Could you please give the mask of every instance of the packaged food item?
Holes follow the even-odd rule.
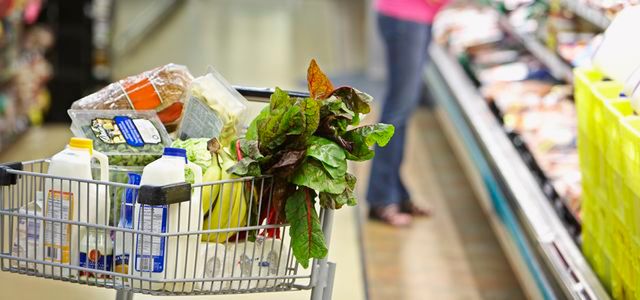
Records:
[[[105,185],[100,185],[72,180],[44,180],[44,217],[102,225],[107,225],[109,218],[110,199]],[[80,180],[93,180],[91,169],[91,162],[95,157],[100,163],[100,180],[109,180],[109,166],[107,156],[93,149],[93,140],[73,137],[66,148],[52,157],[49,164],[48,175],[72,178]],[[79,231],[78,226],[52,221],[45,221],[40,238],[44,244],[44,260],[57,263],[79,265]],[[61,276],[75,276],[77,271],[62,268]],[[46,265],[44,269],[44,274],[52,274],[53,267]]]
[[[228,271],[229,266],[225,264],[225,259],[226,255],[232,255],[232,253],[227,252],[226,248],[223,244],[202,242],[200,245],[199,251],[198,266],[202,267],[202,270],[196,270],[196,277],[200,277],[202,276],[206,279],[219,279],[223,277],[223,275],[230,276]],[[205,282],[196,284],[196,289],[203,291],[214,291],[224,289],[228,289],[229,283],[228,281]]]
[[[29,203],[24,207],[21,207],[18,212],[23,215],[33,216],[33,218],[29,217],[19,217],[14,232],[14,239],[12,245],[11,255],[16,257],[39,260],[43,259],[42,245],[40,240],[42,224],[42,220],[37,219],[34,217],[42,217],[43,211],[43,202],[44,196],[42,191],[36,191],[36,200]],[[35,264],[21,261],[12,260],[12,267],[32,270],[36,270]]]
[[[174,279],[184,278],[193,274],[196,267],[197,256],[189,254],[199,246],[198,234],[177,237],[160,237],[143,234],[136,234],[134,242],[134,250],[133,266],[130,270],[130,274],[152,280],[156,280],[169,278]],[[198,231],[200,222],[201,211],[199,189],[195,189],[191,199],[192,203],[182,203],[154,205],[135,203],[133,217],[133,227],[144,232],[155,233],[184,233]],[[184,168],[191,168],[195,177],[195,184],[202,182],[202,171],[197,165],[187,162],[185,149],[166,147],[162,157],[146,166],[143,171],[140,184],[160,186],[185,182]],[[188,292],[194,289],[193,283],[178,283],[172,284],[156,283],[144,284],[134,279],[131,285],[135,288],[148,287],[154,290],[178,290]]]
[[[189,95],[184,112],[184,116],[178,130],[178,137],[183,140],[191,138],[218,138],[222,145],[227,146],[240,132],[244,126],[247,119],[246,113],[248,105],[248,101],[241,95],[218,73],[211,68],[206,75],[197,78],[192,82]]]
[[[114,246],[115,272],[125,274],[129,274],[131,253],[132,253],[131,249],[133,244],[133,233],[123,232],[116,232],[114,238]],[[133,229],[133,214],[138,191],[137,189],[127,188],[121,194],[122,198],[119,213],[119,220],[117,226],[120,228]],[[139,185],[141,180],[141,175],[134,173],[128,173],[128,184]]]
[[[137,75],[131,76],[111,84],[104,88],[73,103],[71,109],[94,110],[155,110],[163,124],[167,125],[169,131],[173,131],[179,122],[183,108],[183,99],[186,95],[190,84],[193,78],[186,66],[171,64],[150,70]]]
[[[227,246],[227,263],[232,269],[227,274],[234,277],[263,277],[284,276],[286,272],[286,267],[287,261],[286,254],[283,258],[279,255],[288,248],[282,242],[282,240],[271,237],[258,236],[255,242],[248,241],[235,243],[230,242]],[[233,281],[230,285],[230,289],[242,289],[265,288],[273,287],[285,281],[282,279],[272,279],[268,280],[253,280]]]
[[[109,231],[107,230],[92,228],[88,228],[82,231],[79,249],[79,266],[86,268],[104,271],[111,272],[113,264],[113,249]],[[85,271],[80,271],[79,274],[80,279],[85,280],[91,278],[107,279],[111,277],[108,275]]]
[[[90,110],[69,110],[68,113],[72,120],[71,131],[75,136],[88,138],[94,141],[95,148],[108,156],[111,165],[124,166],[144,166],[160,157],[164,147],[171,145],[171,138],[154,111]]]

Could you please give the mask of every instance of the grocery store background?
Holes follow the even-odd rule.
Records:
[[[410,124],[403,176],[416,203],[434,210],[432,217],[416,219],[410,228],[397,229],[366,219],[365,192],[369,165],[356,163],[350,166],[359,179],[360,206],[337,211],[329,257],[338,264],[333,299],[580,299],[640,297],[635,279],[637,263],[623,260],[640,248],[632,229],[637,223],[635,202],[619,206],[633,212],[630,217],[611,216],[597,199],[623,199],[614,188],[597,188],[597,179],[588,179],[593,195],[585,195],[582,179],[591,169],[581,165],[576,142],[579,130],[572,83],[583,77],[574,77],[572,67],[588,68],[600,35],[627,1],[533,0],[509,1],[494,0],[459,3],[444,12],[434,27],[435,42],[429,52],[433,62],[425,71],[425,95]],[[72,102],[118,79],[169,63],[185,64],[196,77],[212,66],[234,85],[304,90],[307,63],[314,57],[337,86],[350,85],[369,93],[380,102],[384,94],[383,50],[377,34],[371,0],[66,0],[14,1],[0,0],[0,12],[5,13],[0,41],[0,162],[19,161],[48,157],[63,148],[71,135],[66,111]],[[0,299],[113,299],[115,291],[0,272]],[[594,146],[584,152],[595,161],[588,165],[624,183],[627,179],[597,157],[606,151]],[[309,292],[219,297],[233,299],[306,299]],[[610,82],[606,98],[624,94]],[[607,240],[608,231],[599,230],[611,224],[617,240]],[[633,199],[633,189],[620,184],[626,199]],[[623,241],[635,246],[624,251],[612,246]],[[589,83],[597,84],[598,76],[588,72]],[[17,2],[18,11],[3,12]],[[633,265],[628,271],[614,266]],[[595,219],[587,229],[587,216]],[[585,210],[587,200],[596,204]],[[366,120],[375,121],[375,111]],[[153,299],[138,294],[135,299]]]

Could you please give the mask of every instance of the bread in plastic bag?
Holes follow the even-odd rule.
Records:
[[[193,78],[186,66],[174,64],[169,64],[117,81],[94,93],[76,101],[72,104],[71,109],[97,110],[155,110],[163,124],[168,127],[169,132],[179,123],[182,112],[184,99]]]

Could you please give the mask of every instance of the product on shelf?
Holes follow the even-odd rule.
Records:
[[[570,86],[555,85],[547,82],[533,81],[522,81],[520,82],[499,82],[485,87],[482,92],[488,100],[493,102],[502,114],[505,128],[520,135],[539,166],[554,187],[559,196],[565,200],[568,207],[575,215],[579,215],[581,191],[580,172],[576,146],[577,118],[574,105],[570,99],[572,91]]]
[[[127,77],[77,101],[72,104],[72,109],[97,110],[155,110],[159,118],[169,131],[173,131],[180,120],[183,109],[183,104],[193,77],[185,66],[172,64],[167,65],[150,70],[134,76]]]
[[[0,8],[0,149],[10,145],[17,136],[28,129],[30,124],[38,125],[42,123],[44,114],[50,105],[50,98],[46,86],[52,75],[52,69],[49,62],[45,58],[45,54],[53,44],[54,37],[48,27],[35,22],[39,14],[42,1],[1,1]]]

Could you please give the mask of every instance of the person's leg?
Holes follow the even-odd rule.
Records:
[[[388,87],[382,110],[380,121],[386,123],[394,125],[396,129],[394,136],[386,147],[376,147],[376,155],[373,160],[367,198],[372,208],[383,207],[392,204],[400,204],[404,197],[408,195],[399,177],[399,172],[403,157],[406,134],[407,121],[418,104],[420,87],[422,83],[422,68],[426,51],[426,40],[428,36],[428,26],[411,22],[400,21],[386,16],[380,16],[379,20],[381,32],[385,43],[388,74]]]

